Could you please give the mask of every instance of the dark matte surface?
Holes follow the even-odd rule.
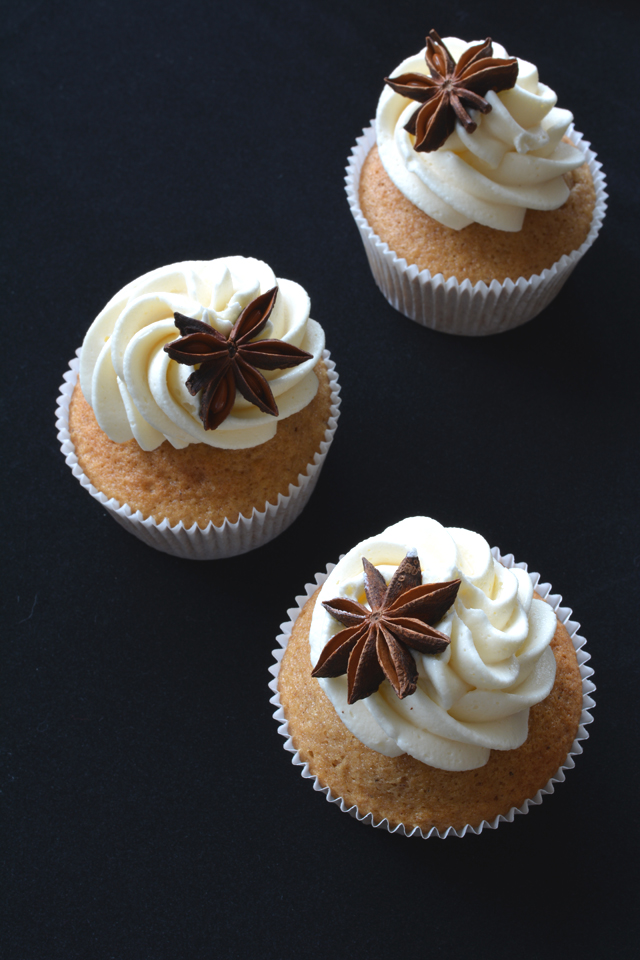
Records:
[[[637,843],[638,669],[638,206],[637,9],[601,0],[539,0],[535,3],[297,2],[50,2],[25,1],[5,9],[1,30],[5,97],[2,157],[9,228],[3,241],[6,464],[3,597],[5,607],[2,853],[9,918],[1,939],[10,960],[359,957],[601,957],[632,957]],[[475,529],[549,579],[582,623],[596,671],[596,718],[584,754],[555,795],[515,823],[460,840],[412,841],[363,827],[324,801],[290,764],[270,713],[267,670],[279,624],[307,580],[355,542],[414,512]],[[61,457],[54,429],[55,398],[62,375],[93,316],[122,284],[152,268],[173,261],[240,253],[257,256],[307,288],[341,374],[344,407],[335,443],[310,507],[287,533],[252,555],[202,565],[163,556],[123,532],[79,487]],[[383,76],[421,43],[431,25],[445,35],[498,38],[509,51],[533,60],[598,152],[607,173],[611,200],[602,235],[555,302],[531,324],[497,338],[464,340],[430,333],[395,313],[374,286],[342,189],[343,167],[356,136],[374,112]]]

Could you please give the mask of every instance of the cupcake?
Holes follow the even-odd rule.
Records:
[[[207,559],[243,553],[272,539],[298,516],[313,489],[337,425],[339,386],[321,326],[309,317],[310,303],[306,291],[294,281],[276,278],[268,265],[253,258],[231,257],[205,261],[187,261],[159,268],[128,284],[113,297],[91,325],[61,389],[58,413],[59,440],[76,477],[129,531],[159,549],[180,556]]]
[[[281,636],[272,685],[277,718],[295,761],[327,797],[360,820],[408,835],[458,835],[495,826],[541,800],[573,764],[572,755],[580,753],[593,688],[577,627],[557,596],[511,557],[501,558],[478,533],[443,526],[428,517],[412,517],[357,545],[308,590]]]
[[[445,332],[472,335],[495,333],[520,325],[538,314],[553,298],[596,237],[606,209],[604,179],[594,153],[573,128],[571,112],[556,106],[556,93],[540,82],[535,65],[508,56],[503,47],[488,40],[469,44],[457,38],[441,38],[432,30],[421,53],[404,61],[386,78],[373,127],[363,131],[347,167],[347,194],[377,284],[394,308],[424,325]]]

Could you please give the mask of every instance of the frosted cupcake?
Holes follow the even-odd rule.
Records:
[[[74,360],[61,392],[58,425],[66,459],[81,482],[127,529],[155,547],[177,555],[205,559],[245,552],[271,539],[295,520],[309,497],[335,432],[340,390],[321,326],[310,318],[309,296],[297,282],[277,278],[265,263],[251,258],[231,257],[207,261],[187,261],[154,270],[124,287],[106,306],[87,331],[78,362]]]
[[[502,561],[479,534],[456,528],[445,528],[429,518],[413,517],[392,526],[349,551],[303,605],[282,636],[273,686],[282,731],[304,772],[344,810],[379,827],[420,835],[474,832],[524,811],[553,788],[552,780],[565,778],[562,770],[574,765],[570,755],[580,752],[592,689],[577,626],[546,584],[533,591],[538,578],[508,557]]]
[[[556,93],[539,81],[535,65],[508,56],[503,47],[488,40],[470,44],[456,38],[442,39],[432,30],[424,51],[400,64],[387,80],[379,101],[374,127],[360,139],[348,166],[347,193],[375,278],[390,303],[411,318],[441,331],[474,335],[498,332],[531,319],[553,298],[597,234],[605,211],[604,178],[588,144],[573,129],[571,112],[556,106]]]

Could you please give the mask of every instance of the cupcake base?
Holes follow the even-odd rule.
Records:
[[[268,450],[229,451],[195,445],[177,451],[165,444],[156,451],[145,452],[133,441],[116,445],[102,433],[77,384],[79,360],[73,360],[60,392],[57,414],[58,436],[66,461],[79,481],[129,532],[161,551],[192,559],[217,559],[244,553],[272,540],[296,519],[312,492],[336,430],[340,403],[338,378],[327,350],[317,370],[322,385],[310,407],[282,421],[274,438],[262,447],[273,446]],[[312,431],[313,441],[296,436]]]
[[[564,780],[564,771],[573,766],[572,756],[582,752],[579,741],[589,736],[583,727],[593,719],[588,711],[594,704],[589,694],[596,688],[587,677],[592,675],[577,631],[580,626],[570,620],[571,611],[560,606],[561,597],[551,594],[549,584],[538,585],[538,593],[555,609],[559,624],[552,644],[557,664],[556,682],[549,698],[531,709],[528,740],[517,750],[492,752],[489,762],[478,770],[455,772],[433,769],[407,756],[389,759],[362,745],[344,726],[318,683],[311,678],[308,633],[317,587],[307,584],[307,596],[297,598],[299,605],[279,639],[284,649],[273,651],[278,662],[272,670],[276,718],[282,722],[280,730],[304,776],[314,780],[314,787],[350,814],[374,826],[405,835],[428,836],[464,835],[467,831],[477,833],[486,827],[494,828],[503,820],[511,820],[542,800],[543,794],[553,792],[553,782]],[[513,558],[493,553],[508,566],[513,566]],[[317,574],[316,580],[321,584],[326,576]],[[537,584],[537,575],[530,575]]]
[[[96,488],[159,522],[166,518],[173,526],[181,520],[187,527],[195,523],[204,528],[210,522],[219,525],[226,519],[234,523],[240,515],[250,515],[255,505],[260,509],[268,502],[275,503],[280,493],[287,494],[290,482],[295,484],[324,439],[331,408],[331,385],[325,364],[321,360],[315,369],[319,382],[318,392],[308,406],[280,422],[275,436],[259,446],[236,450],[215,448],[202,443],[194,443],[182,449],[175,449],[167,440],[153,451],[142,450],[135,439],[121,444],[112,442],[98,425],[93,411],[83,396],[79,382],[75,387],[69,407],[69,433],[80,465]]]
[[[576,250],[562,256],[549,268],[525,278],[473,282],[423,269],[399,255],[377,234],[361,209],[359,193],[362,167],[376,141],[375,129],[371,126],[365,129],[354,147],[347,166],[346,191],[352,214],[356,222],[375,281],[388,302],[401,313],[422,325],[441,332],[472,336],[495,334],[521,325],[539,314],[554,298],[598,235],[606,210],[605,180],[601,167],[589,145],[577,131],[570,131],[571,142],[583,152],[593,181],[596,197],[591,224],[587,237]]]
[[[595,190],[589,169],[586,164],[566,176],[571,182],[571,194],[563,206],[554,210],[527,210],[522,229],[516,232],[504,232],[474,222],[461,230],[453,230],[435,221],[406,198],[390,179],[374,146],[365,159],[360,176],[359,199],[362,212],[374,231],[401,258],[423,270],[460,280],[469,279],[470,283],[525,279],[552,267],[563,255],[579,248],[589,235],[595,201]]]

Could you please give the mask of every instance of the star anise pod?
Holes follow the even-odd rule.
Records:
[[[207,323],[174,312],[174,321],[182,337],[163,347],[170,357],[180,363],[201,366],[186,379],[186,386],[193,397],[201,391],[199,415],[206,431],[216,429],[232,411],[237,388],[246,399],[265,413],[277,416],[279,411],[268,382],[258,369],[271,370],[296,366],[311,358],[311,354],[283,341],[275,339],[254,340],[264,328],[275,304],[278,288],[274,287],[251,302],[242,311],[227,338]]]
[[[414,149],[419,152],[432,152],[442,146],[455,128],[456,117],[468,133],[473,133],[477,126],[467,111],[472,107],[485,114],[493,109],[484,96],[490,89],[498,92],[512,88],[516,82],[518,74],[518,63],[516,58],[504,59],[494,58],[491,38],[466,50],[456,64],[446,46],[435,30],[431,30],[426,40],[425,58],[432,76],[415,73],[408,73],[385,81],[397,94],[419,101],[422,105],[412,115],[405,129],[416,137]]]
[[[431,626],[440,621],[455,600],[461,580],[423,584],[419,560],[415,553],[408,553],[396,570],[388,586],[377,568],[363,557],[365,592],[370,609],[350,598],[336,598],[323,604],[328,613],[346,627],[327,642],[312,673],[314,677],[336,677],[347,672],[349,705],[376,692],[386,676],[400,699],[415,693],[418,676],[415,661],[408,648],[431,654],[442,652],[450,642],[450,638]]]

